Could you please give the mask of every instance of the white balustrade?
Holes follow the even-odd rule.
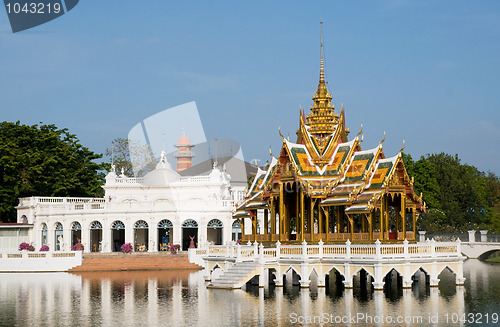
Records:
[[[260,261],[273,261],[291,259],[303,260],[318,259],[342,259],[347,260],[351,259],[371,261],[375,260],[416,259],[451,258],[461,258],[461,243],[458,239],[456,242],[436,242],[433,240],[422,243],[411,244],[406,240],[401,244],[384,244],[377,240],[374,244],[352,244],[349,240],[344,244],[325,244],[321,241],[317,244],[308,244],[304,241],[301,245],[282,245],[278,242],[272,247],[265,247],[261,244],[255,242],[248,245],[229,245],[209,246],[204,256],[207,258],[232,258],[241,261],[258,259]]]

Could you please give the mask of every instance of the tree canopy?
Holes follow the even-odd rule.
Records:
[[[93,161],[99,159],[103,156],[96,154],[80,144],[78,139],[66,129],[59,129],[54,125],[35,125],[31,126],[18,123],[6,122],[0,123],[0,216],[3,222],[14,222],[16,218],[16,208],[19,197],[38,196],[103,196],[103,191],[101,187],[104,179],[103,165]]]
[[[142,177],[147,173],[154,169],[159,159],[153,158],[153,153],[150,146],[142,145],[135,141],[129,141],[129,139],[123,138],[115,138],[112,142],[111,147],[106,149],[105,155],[110,158],[110,164],[112,163],[119,169],[123,169],[125,176],[131,176]]]
[[[427,205],[427,213],[422,216],[423,228],[430,232],[464,232],[470,229],[472,224],[474,229],[485,228],[495,232],[500,232],[500,182],[497,176],[491,172],[487,174],[470,165],[462,164],[457,155],[453,156],[444,153],[422,156],[418,161],[414,161],[410,155],[404,154],[403,159],[409,175],[415,178],[414,186],[417,193],[422,192],[424,200]]]

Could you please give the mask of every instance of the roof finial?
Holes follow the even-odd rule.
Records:
[[[323,55],[323,29],[322,27],[323,21],[320,21],[321,27],[321,40],[320,44],[321,48],[321,60],[320,77],[320,83],[324,83],[325,81],[324,76],[324,72]]]

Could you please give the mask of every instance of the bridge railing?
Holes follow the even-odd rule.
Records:
[[[274,261],[284,259],[349,259],[372,260],[409,259],[447,257],[461,257],[461,241],[451,242],[437,242],[433,240],[415,244],[410,244],[406,239],[403,243],[397,244],[382,244],[379,240],[372,244],[352,244],[349,240],[344,244],[330,244],[326,245],[321,241],[317,244],[308,244],[304,241],[301,245],[281,245],[280,242],[276,242],[275,247],[264,247],[262,243],[247,243],[247,245],[210,245],[204,253],[204,257],[208,259],[230,258],[239,261],[258,260],[262,262],[269,261]]]

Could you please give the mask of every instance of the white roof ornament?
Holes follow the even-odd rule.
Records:
[[[127,177],[124,173],[124,169],[122,166],[121,170],[121,174],[118,176],[121,178],[127,178]]]
[[[171,166],[166,157],[166,153],[165,151],[161,151],[160,160],[156,166],[156,169],[172,169]]]
[[[111,172],[115,173],[116,172],[116,168],[115,164],[111,164]]]
[[[218,163],[219,162],[215,161],[214,160],[213,167],[214,170],[217,169]]]

